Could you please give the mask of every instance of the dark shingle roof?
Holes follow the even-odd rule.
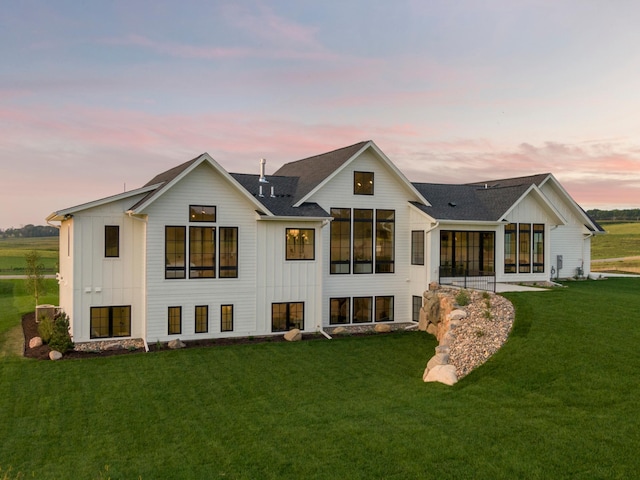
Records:
[[[246,190],[275,215],[280,216],[321,217],[329,217],[328,213],[315,203],[304,203],[298,207],[293,207],[294,203],[294,196],[298,185],[299,179],[295,177],[275,176],[267,176],[268,183],[260,183],[260,175],[231,173],[230,175]],[[260,186],[262,186],[262,196],[260,196]],[[273,196],[270,195],[273,188]]]
[[[431,206],[414,203],[418,208],[437,220],[480,221],[498,221],[526,191],[532,185],[521,182],[513,186],[493,187],[486,187],[474,184],[460,185],[413,183],[414,187],[430,202]]]
[[[348,160],[366,145],[370,141],[364,141],[345,147],[322,154],[285,164],[273,174],[279,176],[298,177],[297,189],[294,196],[294,203],[302,198],[310,192],[344,164]]]

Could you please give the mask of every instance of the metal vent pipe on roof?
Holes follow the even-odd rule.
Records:
[[[265,175],[265,171],[266,159],[262,158],[260,160],[260,175],[259,182],[264,183],[270,183],[266,180]]]

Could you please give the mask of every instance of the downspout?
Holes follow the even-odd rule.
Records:
[[[144,346],[145,352],[149,353],[149,347],[146,339],[147,323],[147,318],[146,297],[147,293],[146,286],[146,233],[147,219],[140,218],[133,215],[133,211],[129,210],[126,212],[128,217],[134,220],[141,222],[145,225],[144,229],[145,237],[145,241],[143,245],[144,250],[143,255],[145,259],[144,261],[143,282],[143,287],[142,289],[144,297],[143,301],[144,303],[143,330],[143,336],[142,338]]]
[[[425,230],[425,237],[426,239],[426,235],[433,231],[434,230],[439,227],[440,223],[440,222],[436,220],[436,223],[431,227],[427,230]],[[431,259],[429,257],[429,262],[427,263],[430,263]],[[438,279],[439,282],[439,273],[437,277]],[[429,249],[429,253],[431,250],[432,249]]]
[[[333,338],[325,331],[324,330],[322,324],[322,318],[320,322],[320,323],[317,327],[317,331],[319,332],[328,339],[330,340]],[[321,224],[321,229],[330,224],[331,220],[323,220]],[[323,284],[321,281],[321,285]]]

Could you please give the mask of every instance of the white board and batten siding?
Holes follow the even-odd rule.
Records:
[[[551,251],[551,262],[555,267],[557,255],[563,255],[563,268],[555,274],[553,278],[570,278],[576,276],[578,267],[583,269],[586,276],[590,271],[590,258],[591,254],[590,243],[590,232],[584,225],[584,220],[578,213],[575,206],[569,203],[564,195],[559,192],[550,181],[543,185],[542,190],[567,221],[567,225],[561,225],[551,231],[552,244]]]
[[[62,222],[61,234],[66,236],[66,229],[71,228],[71,258],[67,258],[67,240],[61,241],[61,266],[62,284],[74,285],[71,292],[67,286],[61,287],[61,305],[71,318],[73,341],[78,342],[91,341],[90,312],[93,307],[130,305],[132,314],[131,323],[131,336],[138,338],[143,337],[144,299],[144,245],[145,229],[143,223],[126,215],[125,211],[141,197],[131,197],[78,212],[71,219]],[[114,258],[105,258],[105,226],[119,226],[119,256]]]
[[[407,322],[411,320],[411,291],[409,287],[411,281],[410,260],[410,201],[418,200],[414,193],[390,171],[386,164],[370,151],[365,151],[331,179],[329,183],[315,193],[309,201],[316,202],[328,212],[333,208],[366,209],[386,209],[395,211],[395,245],[394,273],[375,273],[375,257],[373,274],[354,274],[352,266],[350,274],[330,274],[330,227],[323,228],[322,248],[326,253],[322,266],[324,282],[322,299],[323,325],[327,328],[330,324],[330,298],[394,296],[394,322]],[[354,171],[374,172],[374,195],[355,195],[353,191]],[[422,292],[424,285],[416,285],[414,290]],[[374,240],[375,238],[375,210],[374,212]]]
[[[272,304],[279,303],[302,302],[304,306],[304,332],[315,332],[321,327],[322,295],[322,270],[323,258],[321,244],[323,222],[289,220],[283,221],[266,220],[258,222],[256,288],[258,310],[256,314],[258,334],[272,334],[271,317]],[[315,255],[313,260],[286,260],[286,232],[288,228],[314,229],[315,241]],[[324,230],[329,228],[325,225]]]
[[[148,216],[147,231],[147,330],[146,337],[148,342],[165,341],[176,338],[187,340],[220,337],[257,335],[260,328],[256,318],[256,247],[257,235],[255,206],[231,184],[209,165],[204,163],[184,177],[146,208],[145,212]],[[188,231],[190,226],[215,226],[217,241],[219,241],[219,227],[238,227],[238,278],[219,278],[216,271],[216,278],[189,279],[188,262]],[[187,270],[185,279],[165,279],[165,226],[185,226],[187,233]],[[189,205],[207,205],[216,207],[216,223],[203,222],[189,223]],[[180,335],[168,335],[168,308],[172,306],[182,307],[182,326]],[[195,306],[208,306],[209,314],[208,332],[195,334]],[[234,305],[233,331],[222,333],[220,317],[221,305]]]

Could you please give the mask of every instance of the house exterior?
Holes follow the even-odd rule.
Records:
[[[494,282],[540,282],[590,273],[590,236],[602,232],[551,174],[458,185],[411,183],[371,140],[284,165],[272,175],[265,176],[263,163],[259,175],[229,173],[206,153],[153,177],[144,187],[52,213],[46,221],[60,223],[60,305],[69,316],[75,343],[116,338],[142,338],[148,342],[277,334],[295,328],[309,333],[340,325],[417,320],[424,290],[431,281],[454,283],[462,278],[488,277]]]

